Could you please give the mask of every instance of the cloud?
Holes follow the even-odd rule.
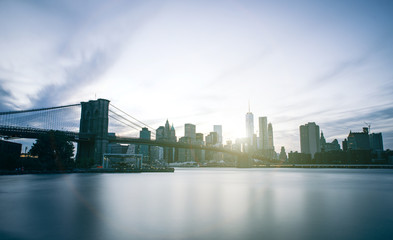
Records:
[[[24,3],[12,2],[2,5],[4,14],[0,19],[0,30],[3,31],[3,36],[11,41],[0,41],[0,51],[4,52],[0,58],[0,76],[7,83],[7,87],[14,98],[12,101],[29,108],[66,104],[91,98],[100,83],[104,74],[117,60],[123,49],[129,42],[130,37],[147,21],[149,21],[149,16],[160,8],[161,4],[154,5],[150,2],[143,5],[134,2],[120,1],[110,4],[94,1],[79,3],[66,1],[62,2],[42,1],[36,4],[29,2]]]
[[[12,104],[10,100],[12,95],[11,92],[3,88],[2,84],[4,80],[1,80],[0,78],[0,112],[10,111],[12,108]]]
[[[379,35],[371,42],[371,46],[367,46],[365,50],[359,49],[360,51],[354,54],[352,53],[349,57],[349,59],[344,60],[334,65],[321,76],[316,78],[311,86],[313,87],[318,86],[324,86],[325,83],[334,83],[338,81],[342,80],[342,75],[346,73],[351,73],[344,76],[348,78],[351,74],[357,73],[359,68],[363,68],[366,66],[374,64],[375,58],[380,56],[387,52],[391,52],[392,49],[391,44],[393,32],[389,34],[383,33]],[[334,61],[338,61],[337,59]]]
[[[370,56],[370,54],[365,54],[365,55],[349,60],[339,63],[335,66],[329,70],[323,75],[314,80],[314,84],[320,86],[318,87],[322,87],[325,83],[329,83],[330,84],[333,82],[335,82],[340,79],[339,76],[347,71],[352,70],[355,68],[362,66],[368,59]]]
[[[60,105],[58,104],[63,104],[71,99],[75,99],[72,95],[78,95],[79,91],[84,88],[97,83],[100,76],[102,74],[112,65],[114,58],[111,52],[102,52],[97,50],[88,58],[83,60],[75,66],[64,69],[65,75],[65,79],[64,83],[47,85],[31,98],[33,104],[33,108],[46,106],[47,107]]]

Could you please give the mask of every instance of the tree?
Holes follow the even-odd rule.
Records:
[[[74,146],[67,138],[65,134],[59,131],[51,131],[47,134],[44,134],[39,137],[33,145],[29,152],[30,155],[35,156],[37,155],[43,169],[52,170],[62,170],[74,167],[73,154],[74,156]]]

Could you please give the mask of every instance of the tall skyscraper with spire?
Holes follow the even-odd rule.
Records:
[[[171,127],[168,120],[166,120],[165,126],[160,126],[156,131],[156,140],[160,140],[172,142],[176,142],[177,140],[174,125],[173,127],[173,123]],[[175,150],[174,148],[164,147],[163,150],[163,156],[165,160],[169,163],[174,162],[175,160]]]
[[[253,115],[250,110],[250,105],[249,103],[249,108],[247,113],[246,114],[246,136],[247,140],[252,147],[255,143],[253,142],[254,128],[254,120]]]
[[[320,141],[320,145],[321,151],[325,151],[326,149],[325,150],[326,144],[326,140],[322,131],[321,132]]]

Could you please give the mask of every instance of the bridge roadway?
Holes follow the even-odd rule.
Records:
[[[43,129],[38,128],[24,127],[8,126],[0,125],[0,136],[2,136],[6,138],[23,138],[36,139],[40,136],[46,134],[47,134],[51,131],[55,131],[57,130]],[[77,132],[67,131],[57,131],[62,133],[69,139],[67,140],[76,142],[85,141],[90,141],[94,139],[94,135],[88,134],[81,134]]]
[[[197,144],[190,144],[177,142],[173,142],[153,140],[134,138],[120,137],[116,137],[108,136],[108,142],[116,143],[131,144],[145,145],[176,148],[191,149],[210,151],[227,153],[235,156],[242,157],[247,157],[247,154],[241,152],[228,149],[221,147],[214,147]],[[6,138],[22,138],[37,139],[40,135],[47,134],[53,130],[42,129],[36,128],[24,127],[6,126],[0,125],[0,136],[4,136]],[[83,142],[90,141],[94,140],[95,135],[68,131],[59,131],[67,137],[69,141],[78,142]]]

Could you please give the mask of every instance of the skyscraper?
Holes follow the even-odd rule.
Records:
[[[274,150],[273,134],[273,130],[272,125],[270,122],[268,125],[268,149]]]
[[[198,162],[204,162],[205,160],[205,150],[197,149],[199,150],[195,150],[195,161]],[[201,133],[196,133],[196,139],[195,143],[200,145],[204,145],[204,135]]]
[[[370,143],[368,129],[367,127],[363,128],[363,132],[352,132],[351,130],[348,136],[348,149],[355,150],[366,150],[371,149],[370,147]]]
[[[320,147],[321,151],[326,151],[326,140],[322,131],[321,130],[320,143]]]
[[[196,133],[196,141],[199,143],[197,144],[204,145],[204,137],[203,133]]]
[[[218,136],[217,132],[211,132],[205,137],[206,141],[206,146],[215,146],[218,142]],[[205,153],[205,159],[210,161],[211,160],[215,160],[216,153],[212,152],[214,151],[208,151],[208,149]]]
[[[383,151],[383,146],[382,133],[369,133],[369,129],[370,128],[364,127],[362,132],[354,132],[350,131],[349,136],[348,134],[347,148],[351,150],[366,150],[370,149],[374,151]]]
[[[186,137],[188,137],[192,140],[190,141],[195,141],[196,139],[196,126],[193,124],[188,123],[186,124],[185,125],[185,132],[184,136]]]
[[[196,126],[193,124],[188,123],[186,124],[185,125],[185,130],[184,137],[181,138],[183,143],[194,144],[196,143]],[[195,161],[195,149],[179,149],[179,159],[180,161],[193,162]]]
[[[165,140],[165,130],[164,126],[160,126],[160,127],[156,129],[156,140]]]
[[[215,132],[217,133],[218,141],[219,144],[222,144],[222,125],[214,125],[213,128],[214,128],[214,132]]]
[[[264,150],[267,149],[268,149],[268,132],[267,121],[267,117],[263,116],[265,117],[259,117],[259,148]]]
[[[165,126],[160,126],[156,131],[156,140],[166,141],[175,142],[177,141],[177,139],[173,123],[171,127],[168,120],[167,120],[165,124]],[[175,150],[174,148],[164,147],[163,150],[163,158],[169,163],[174,162],[175,160]]]
[[[287,155],[285,149],[284,145],[283,147],[282,145],[279,157],[279,160],[283,161],[287,161]]]
[[[140,132],[140,139],[145,139],[150,140],[151,138],[151,132],[148,130],[149,129],[144,127]],[[139,148],[139,153],[143,154],[144,157],[148,157],[149,155],[149,146],[147,145],[140,145]]]
[[[254,145],[253,138],[254,130],[254,126],[253,115],[250,111],[250,108],[248,113],[246,113],[246,137],[248,141],[251,146]]]
[[[314,123],[316,122],[310,122],[308,123],[299,127],[300,133],[300,135],[301,153],[305,153],[313,155],[311,156],[313,157],[316,152],[320,152],[320,135],[319,126]]]
[[[383,151],[383,146],[382,133],[371,133],[370,135],[369,133],[370,146],[373,151]]]

